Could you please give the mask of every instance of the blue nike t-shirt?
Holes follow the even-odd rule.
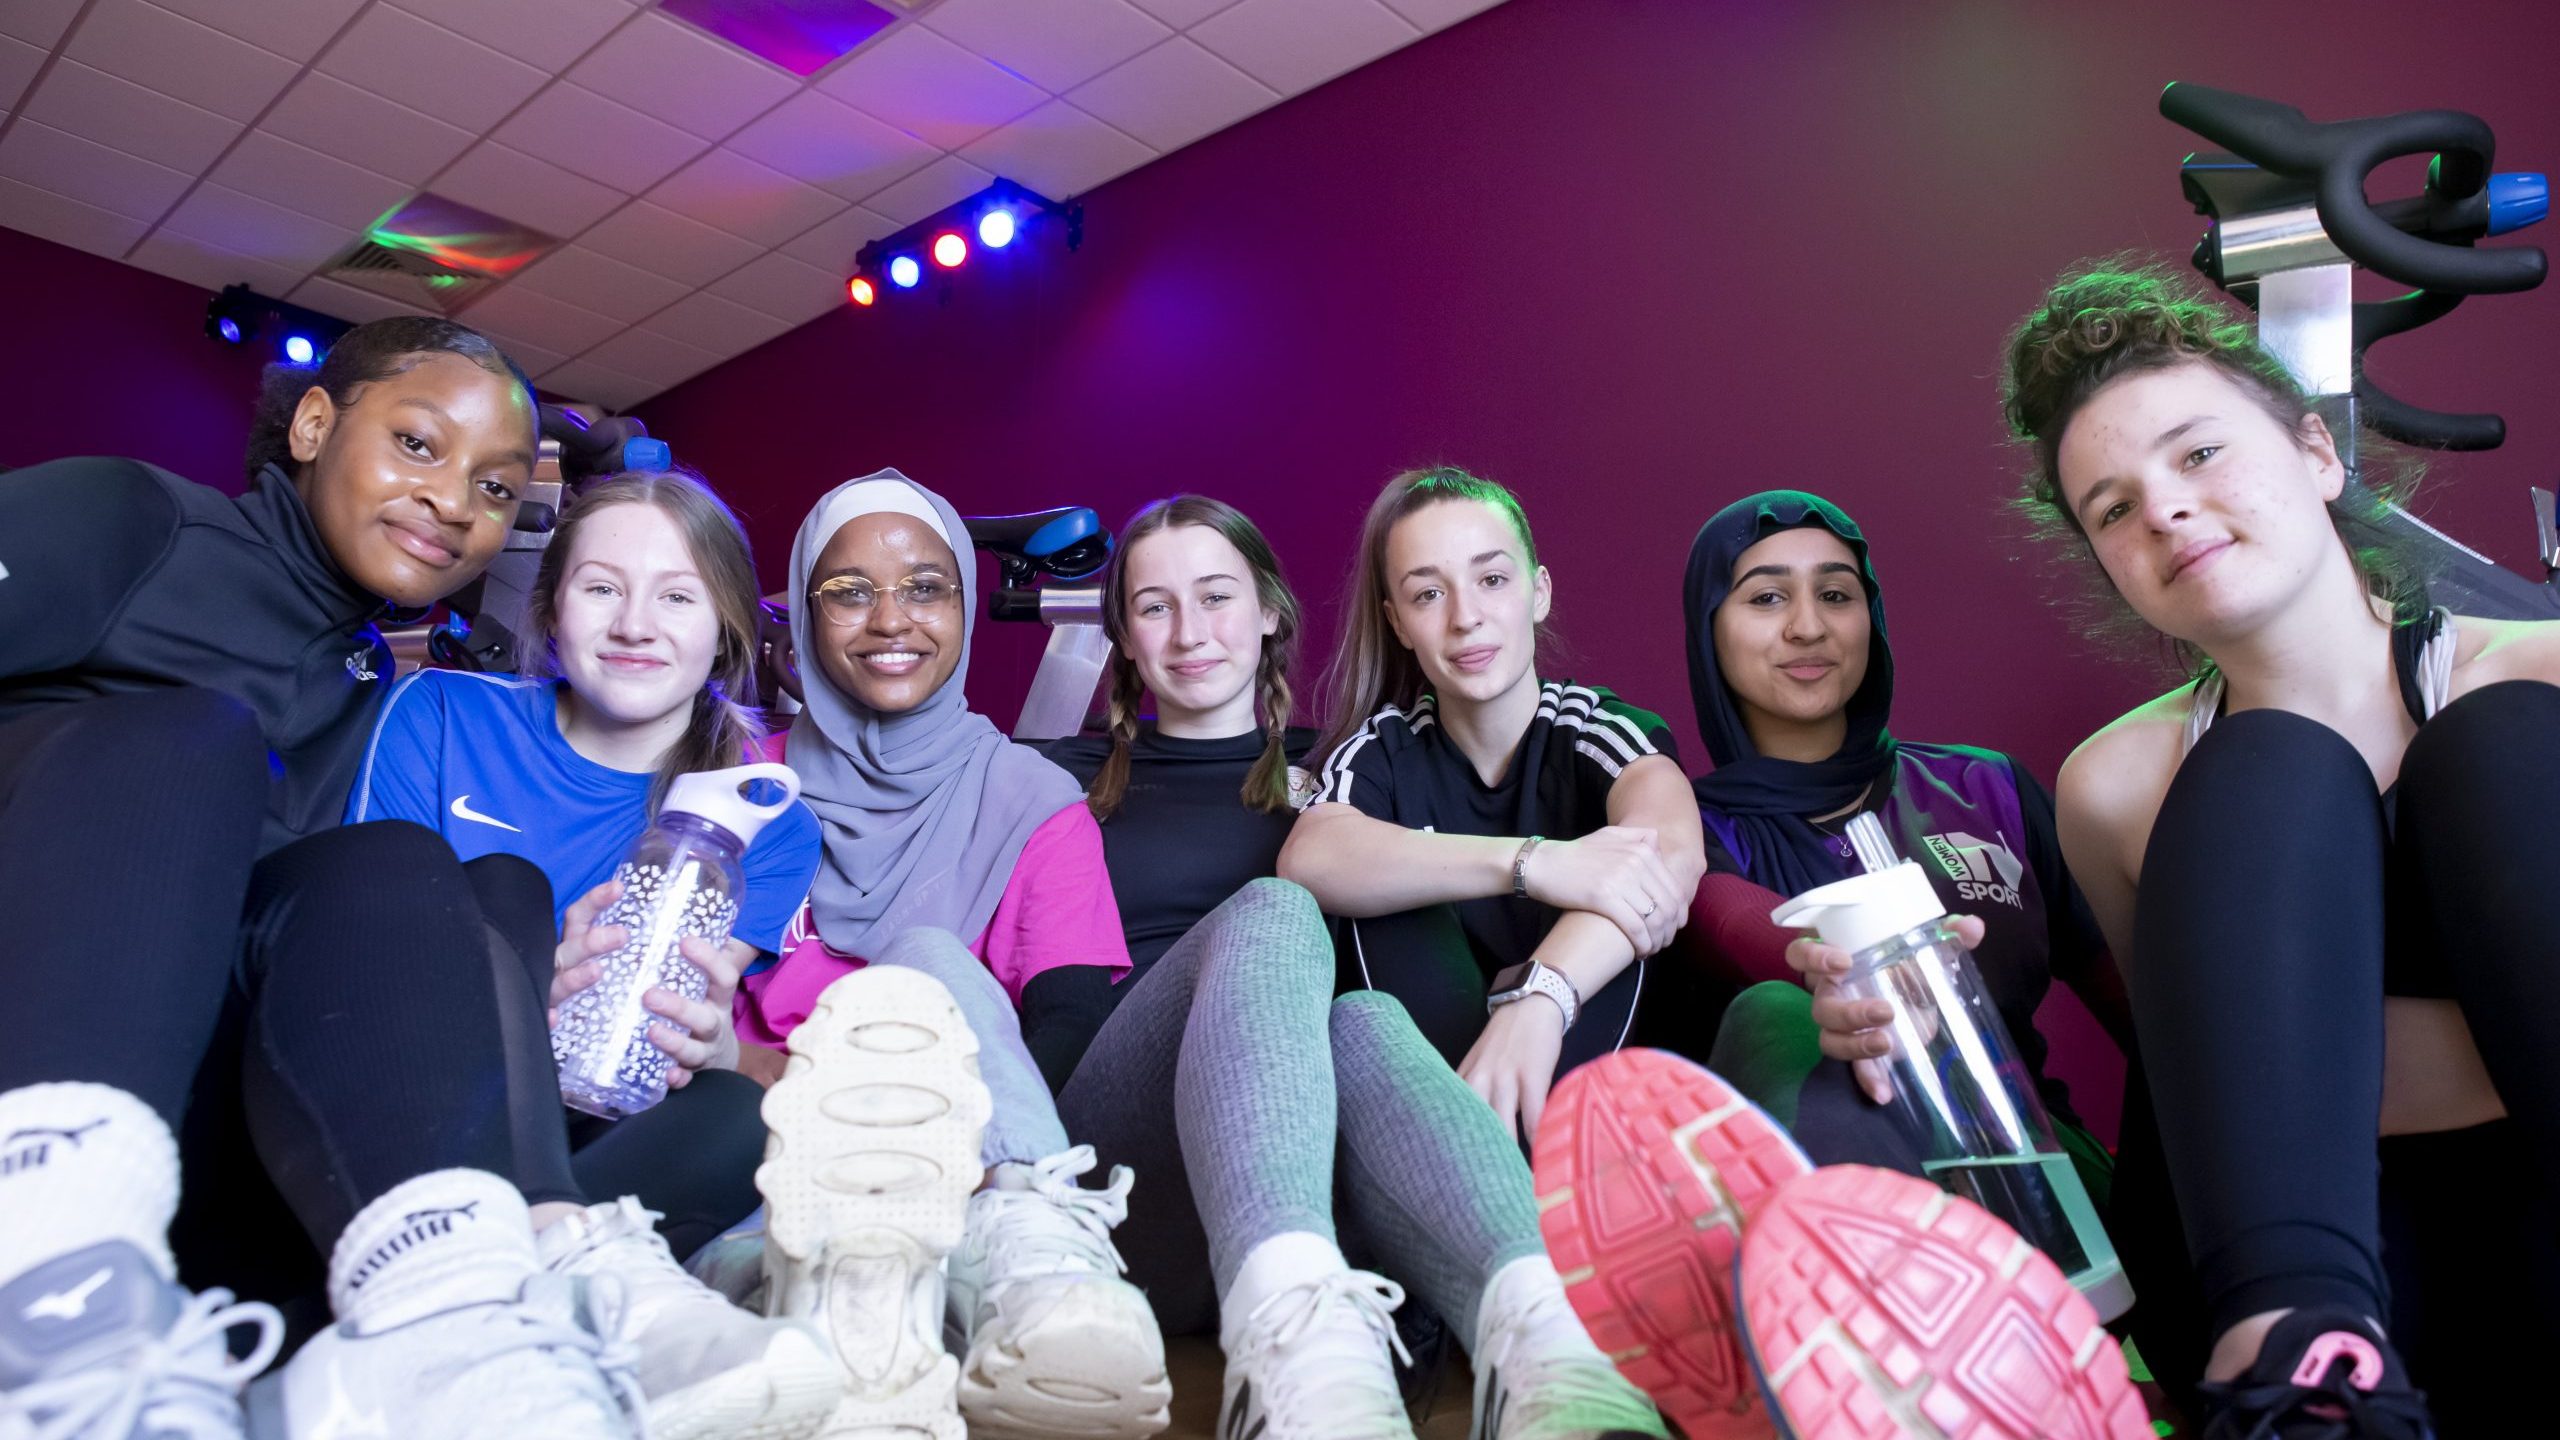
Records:
[[[397,682],[384,706],[346,811],[346,821],[410,820],[441,832],[464,862],[495,852],[522,856],[546,872],[554,892],[556,922],[570,904],[607,879],[648,823],[647,800],[655,776],[612,769],[577,754],[558,730],[558,681],[424,669]],[[801,905],[820,861],[820,827],[814,814],[796,802],[752,840],[741,864],[747,889],[732,934],[766,952],[778,952],[786,923]]]

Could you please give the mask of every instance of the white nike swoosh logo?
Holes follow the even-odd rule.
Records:
[[[468,803],[470,797],[466,794],[456,797],[450,808],[451,813],[458,818],[497,827],[515,833],[523,833],[520,828],[472,809]]]
[[[64,1291],[43,1296],[25,1308],[22,1313],[29,1320],[48,1318],[69,1321],[85,1315],[90,1297],[109,1280],[112,1270],[101,1268],[80,1284]]]

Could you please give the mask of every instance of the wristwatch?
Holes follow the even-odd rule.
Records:
[[[1533,995],[1543,995],[1555,1003],[1562,1015],[1565,1029],[1570,1030],[1577,1019],[1583,1001],[1572,984],[1562,973],[1532,960],[1503,969],[1493,980],[1487,1003],[1488,1012]]]

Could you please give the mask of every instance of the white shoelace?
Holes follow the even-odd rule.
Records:
[[[1127,1166],[1115,1166],[1108,1187],[1089,1191],[1074,1183],[1099,1163],[1091,1145],[1080,1145],[1022,1167],[1031,1173],[1028,1189],[999,1188],[981,1192],[980,1201],[992,1209],[986,1228],[987,1272],[994,1285],[1028,1277],[1072,1273],[1123,1274],[1128,1267],[1110,1240],[1112,1228],[1126,1218],[1128,1196],[1134,1184],[1134,1174]]]
[[[579,1382],[585,1378],[574,1362],[558,1369],[567,1389],[554,1402],[580,1408],[600,1402],[636,1422],[647,1404],[637,1376],[638,1347],[625,1338],[628,1301],[624,1288],[610,1277],[593,1277],[580,1281],[537,1276],[531,1284],[575,1285],[584,1287],[588,1314],[595,1329],[555,1318],[527,1302],[503,1306],[488,1323],[508,1328],[460,1360],[429,1371],[449,1384],[461,1384],[471,1371],[509,1355],[529,1351],[550,1355],[562,1351],[581,1358],[603,1382],[602,1394]]]
[[[1380,1364],[1379,1343],[1408,1365],[1412,1360],[1396,1331],[1391,1314],[1406,1298],[1401,1286],[1374,1273],[1345,1269],[1274,1294],[1261,1302],[1248,1314],[1236,1359],[1264,1375],[1266,1410],[1286,1415],[1306,1409],[1324,1410],[1338,1440],[1411,1436],[1411,1430],[1391,1367]],[[1357,1406],[1366,1413],[1343,1414]]]
[[[153,1426],[206,1437],[239,1437],[238,1391],[273,1361],[285,1337],[280,1315],[272,1306],[254,1301],[235,1305],[230,1291],[214,1288],[189,1298],[166,1334],[109,1363],[34,1382],[11,1394],[11,1407],[25,1413],[50,1414],[33,1432],[33,1440],[70,1440],[88,1433],[121,1437],[138,1428],[147,1414]],[[227,1332],[242,1325],[257,1325],[261,1338],[248,1357],[232,1361],[225,1340]]]

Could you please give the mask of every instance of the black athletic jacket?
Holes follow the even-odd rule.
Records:
[[[0,725],[45,706],[188,684],[231,695],[257,716],[275,761],[262,851],[337,823],[392,670],[390,652],[372,623],[385,601],[359,590],[332,560],[288,475],[270,464],[237,500],[138,460],[72,457],[0,474]]]

